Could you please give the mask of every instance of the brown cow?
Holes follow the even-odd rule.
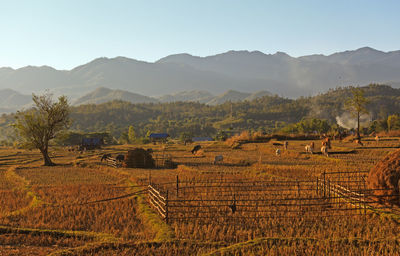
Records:
[[[360,145],[363,146],[363,142],[362,144],[361,139],[358,139],[354,140],[355,143]]]
[[[331,149],[331,141],[329,137],[326,137],[322,142],[322,146],[327,146],[328,149]]]

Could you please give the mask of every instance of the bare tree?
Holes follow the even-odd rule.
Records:
[[[32,98],[35,105],[32,109],[25,111],[18,111],[16,115],[15,114],[16,121],[13,125],[24,147],[29,148],[38,148],[43,156],[44,164],[46,166],[51,166],[55,165],[51,160],[48,153],[49,141],[56,137],[59,132],[69,127],[70,121],[69,115],[70,111],[68,102],[66,96],[61,96],[58,98],[58,102],[53,101],[51,94],[47,93],[39,96],[34,94]]]
[[[364,95],[364,91],[362,89],[358,88],[353,88],[352,91],[352,97],[347,100],[345,104],[345,108],[349,110],[353,116],[357,118],[357,137],[358,141],[361,137],[360,136],[360,118],[362,114],[367,114],[369,113],[366,107],[369,101]]]

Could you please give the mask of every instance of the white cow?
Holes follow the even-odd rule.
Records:
[[[276,152],[276,156],[280,156],[281,154],[281,150],[280,149],[276,149],[275,154]]]
[[[310,145],[306,145],[305,148],[306,153],[314,154],[313,153],[313,149]]]
[[[223,161],[223,156],[221,155],[217,155],[216,157],[215,155],[214,161],[214,165],[218,163]]]

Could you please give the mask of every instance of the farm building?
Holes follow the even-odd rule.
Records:
[[[213,141],[214,139],[210,137],[193,137],[192,140],[194,142],[209,141]]]
[[[104,143],[103,138],[82,138],[82,143],[81,141],[80,149],[90,150],[93,149],[100,148]]]
[[[168,137],[169,137],[169,134],[165,133],[152,133],[149,135],[149,139],[154,143],[159,142],[166,142]]]

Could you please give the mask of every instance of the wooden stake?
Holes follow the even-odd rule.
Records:
[[[179,197],[179,178],[177,174],[176,179],[176,196]]]
[[[168,217],[169,219],[169,212],[168,205],[169,207],[168,202],[168,189],[166,192],[166,205],[165,203],[166,211],[166,221],[167,225],[169,221]]]

